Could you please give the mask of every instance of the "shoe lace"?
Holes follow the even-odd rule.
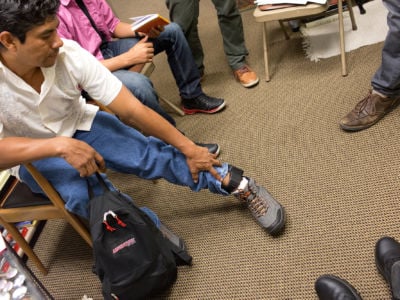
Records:
[[[357,104],[355,108],[355,112],[359,115],[367,108],[369,103],[372,98],[372,91],[370,91],[368,95]],[[375,109],[373,108],[375,107],[371,106],[372,109]]]
[[[200,95],[196,98],[200,101],[207,101],[211,98],[205,94],[202,94]]]
[[[245,65],[243,66],[237,70],[237,73],[240,74],[240,75],[251,71],[247,65]]]
[[[257,217],[261,217],[265,215],[268,209],[268,206],[265,201],[254,192],[250,190],[246,191],[242,190],[239,190],[238,197],[239,199],[247,204],[249,208],[254,214]]]

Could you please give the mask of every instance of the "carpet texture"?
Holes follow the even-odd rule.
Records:
[[[387,10],[381,1],[371,1],[363,5],[368,13],[361,15],[359,11],[356,7],[353,9],[355,16],[358,29],[353,32],[348,11],[344,11],[345,52],[349,52],[363,46],[381,42],[385,39],[388,29],[386,22]],[[319,20],[308,23],[300,28],[301,31],[304,36],[304,47],[307,57],[314,62],[320,59],[335,56],[340,54],[340,45],[338,31],[338,16],[334,15]]]
[[[368,92],[371,77],[380,64],[381,43],[360,48],[347,54],[349,75],[342,78],[339,55],[314,63],[304,57],[301,35],[295,35],[287,41],[277,23],[269,27],[271,72],[272,78],[269,83],[263,82],[264,72],[261,24],[255,22],[251,10],[242,14],[247,45],[249,51],[248,62],[261,78],[259,85],[251,89],[242,88],[234,79],[225,58],[215,10],[211,1],[201,0],[199,29],[206,56],[204,90],[211,95],[225,98],[228,106],[223,112],[213,115],[174,116],[180,129],[197,142],[219,142],[222,148],[221,159],[244,169],[246,174],[264,186],[285,206],[288,217],[285,233],[274,239],[260,228],[245,208],[232,197],[224,197],[204,191],[195,193],[184,187],[176,186],[159,179],[156,184],[133,176],[109,172],[110,178],[117,187],[131,196],[140,205],[146,205],[158,213],[163,222],[184,239],[193,258],[193,267],[180,267],[176,284],[158,299],[232,299],[303,300],[318,299],[313,289],[317,276],[328,273],[343,277],[355,286],[365,300],[390,299],[388,287],[375,268],[374,259],[374,243],[385,234],[400,239],[399,221],[400,143],[400,110],[396,110],[368,130],[352,134],[341,131],[337,122]],[[99,279],[91,272],[92,262],[91,248],[63,221],[55,220],[47,223],[34,249],[49,270],[48,276],[42,276],[29,261],[28,263],[56,299],[79,300],[85,295],[96,300],[102,300]],[[158,93],[179,104],[177,89],[163,53],[155,58],[156,69],[151,78]],[[156,12],[167,15],[164,1],[137,1],[112,0],[113,8],[124,21],[135,15]],[[367,11],[367,16],[372,17],[374,11]]]

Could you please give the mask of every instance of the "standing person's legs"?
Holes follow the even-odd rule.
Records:
[[[196,65],[198,67],[201,77],[204,73],[204,54],[202,45],[199,37],[198,28],[199,6],[199,0],[167,0],[166,4],[169,10],[169,18],[174,22],[178,24],[182,29],[193,55]]]
[[[245,59],[248,54],[248,51],[245,45],[243,25],[241,16],[237,6],[236,0],[212,0],[217,11],[219,25],[223,39],[224,50],[229,64],[237,81],[247,88],[255,86],[259,81],[257,74],[252,70],[249,67],[246,63]]]
[[[400,46],[399,42],[400,38],[400,7],[397,0],[383,0],[383,4],[387,7],[388,11],[387,21],[389,28],[388,34],[387,34],[382,52],[382,60],[381,65],[372,78],[371,83],[373,89],[367,96],[357,103],[355,107],[346,116],[341,119],[339,124],[342,129],[348,131],[357,131],[365,129],[375,124],[400,103]]]
[[[248,54],[248,51],[245,45],[244,34],[242,19],[235,0],[212,0],[213,3],[217,11],[218,21],[221,32],[223,39],[224,50],[229,64],[232,70],[236,70],[242,67],[245,63],[245,58]]]
[[[394,0],[383,0],[383,4],[385,5],[389,12],[387,17],[387,21],[389,29],[382,51],[382,61],[381,65],[373,77],[371,83],[374,90],[386,96],[392,97],[400,95],[400,43],[399,45],[400,37],[400,7],[398,1]]]

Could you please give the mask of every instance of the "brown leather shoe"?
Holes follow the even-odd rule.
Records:
[[[399,103],[400,97],[390,97],[384,98],[377,94],[373,94],[371,90],[370,93],[356,105],[354,109],[341,119],[339,124],[343,130],[352,131],[357,131],[365,129],[375,124],[381,119],[389,112],[395,108]]]
[[[234,71],[233,70],[235,78],[245,87],[248,88],[258,84],[259,80],[259,79],[254,71],[253,71],[246,65],[245,65],[241,67],[241,68]]]

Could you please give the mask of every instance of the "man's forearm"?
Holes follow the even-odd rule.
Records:
[[[132,31],[131,26],[129,23],[121,22],[115,27],[113,34],[114,37],[117,38],[123,38],[134,37],[136,32]]]
[[[124,69],[133,65],[135,64],[133,63],[128,63],[124,58],[123,54],[122,54],[115,57],[109,59],[105,59],[100,61],[108,70],[112,72],[122,69]]]
[[[190,148],[195,145],[193,142],[186,137],[167,121],[157,113],[141,103],[123,86],[120,93],[114,101],[110,104],[109,108],[115,112],[125,124],[138,129],[147,135],[150,135],[158,138],[175,147],[185,154]]]
[[[0,169],[6,169],[25,163],[33,161],[47,157],[57,156],[56,149],[52,144],[49,139],[36,139],[20,137],[11,137],[0,140]]]
[[[186,153],[189,147],[193,146],[195,144],[186,137],[179,131],[161,116],[151,109],[141,104],[141,107],[137,109],[135,115],[133,115],[127,119],[121,119],[128,125],[137,128],[145,134],[159,138],[167,143],[172,145],[181,151],[181,152]]]

